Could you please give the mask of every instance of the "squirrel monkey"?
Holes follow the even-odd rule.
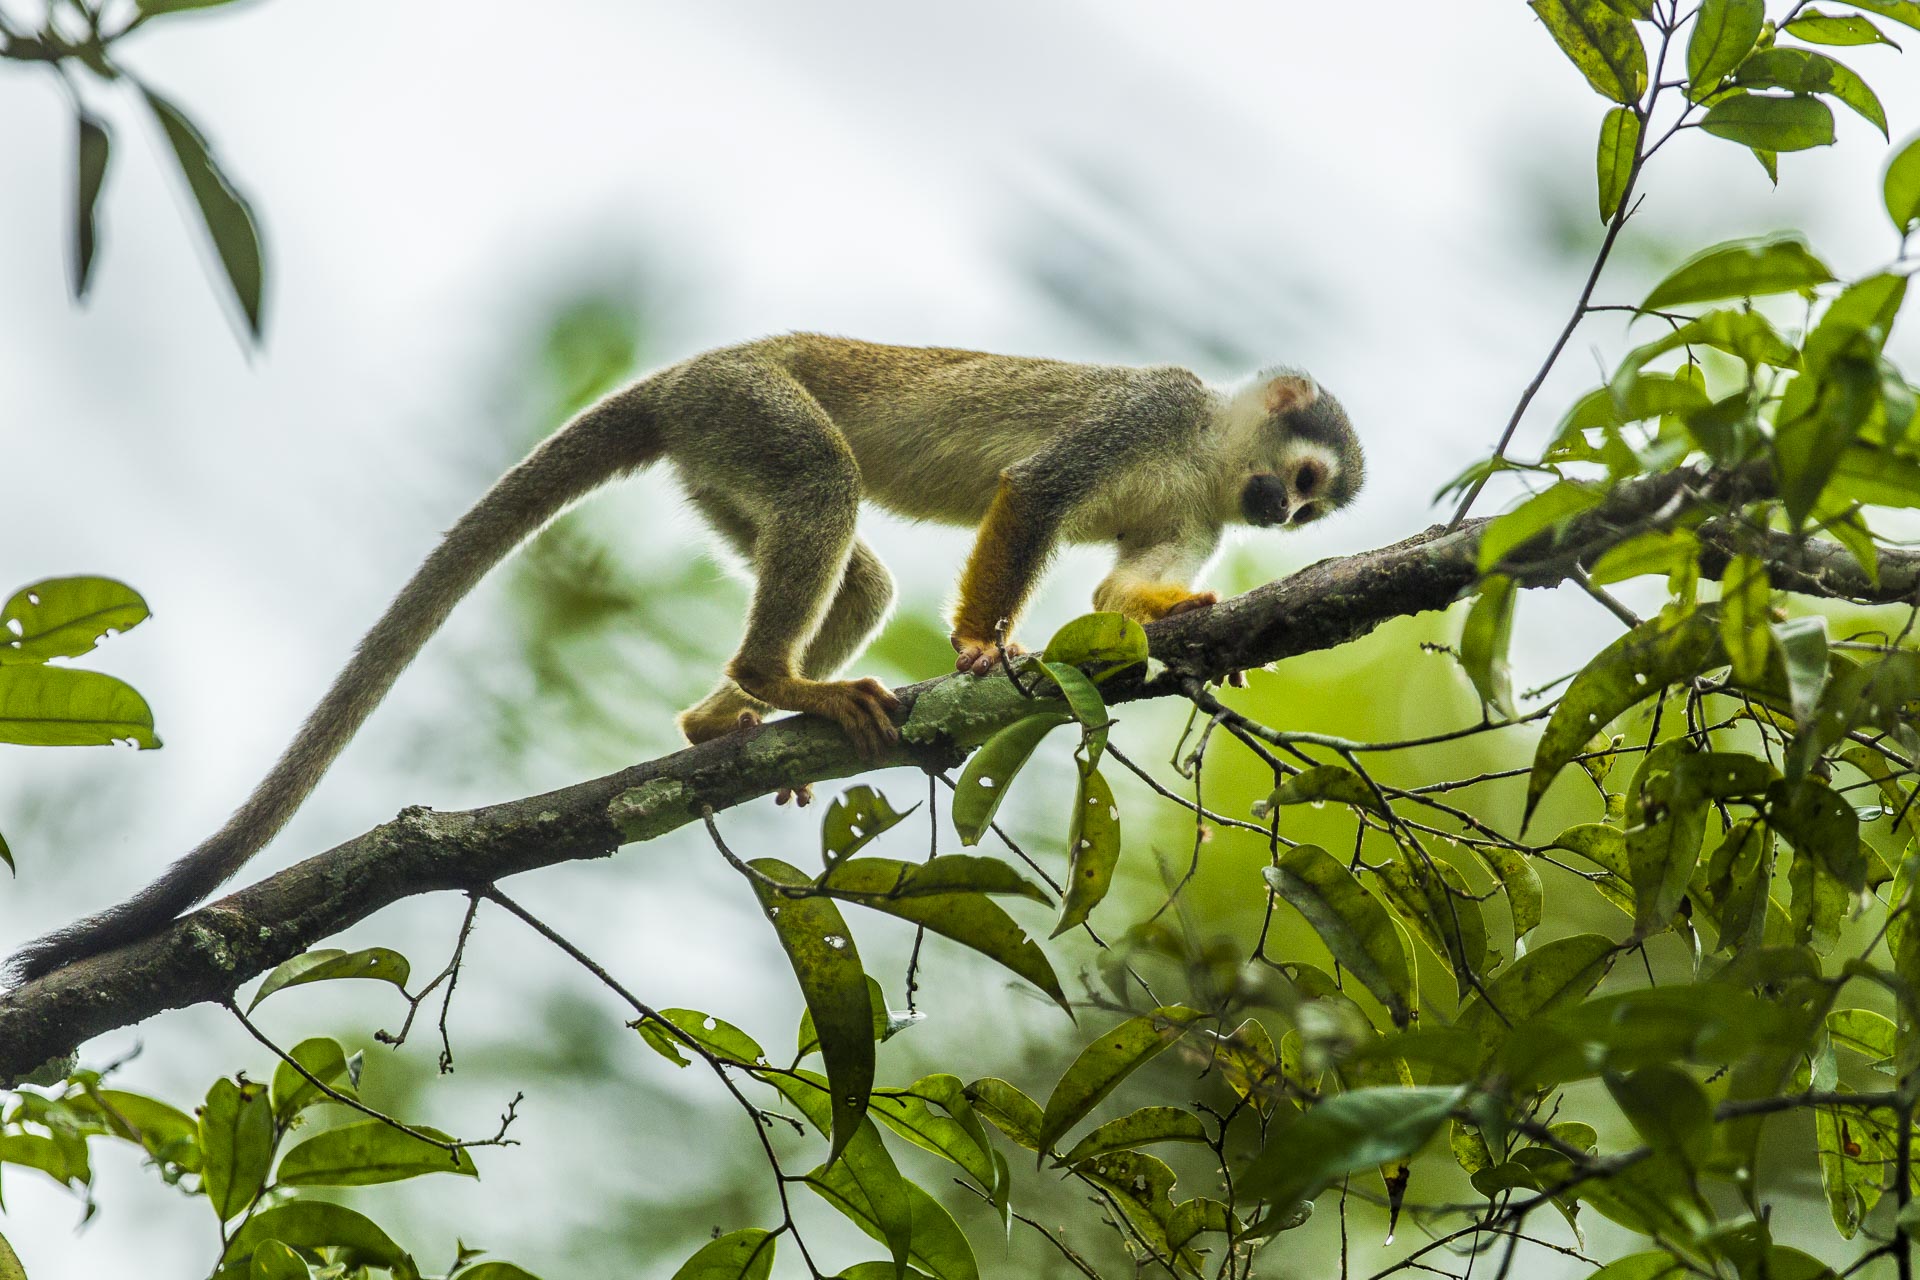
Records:
[[[1229,524],[1299,525],[1348,504],[1363,481],[1362,453],[1342,406],[1299,371],[1269,370],[1238,391],[1212,390],[1186,369],[1112,367],[792,334],[707,352],[655,373],[587,408],[502,477],[447,533],[376,623],[273,768],[221,829],[129,901],[28,945],[11,961],[25,979],[154,932],[225,882],[283,826],[449,612],[495,564],[574,501],[607,482],[663,460],[676,472],[690,501],[751,566],[755,581],[743,639],[716,689],[677,720],[692,743],[728,734],[778,708],[832,718],[868,759],[896,739],[897,700],[878,680],[832,680],[887,616],[894,590],[888,572],[854,527],[863,496],[910,519],[979,526],[961,581],[950,634],[959,671],[987,674],[1052,550],[1060,541],[1113,543],[1118,563],[1094,591],[1094,605],[1144,622],[1216,602],[1217,595],[1190,588]]]

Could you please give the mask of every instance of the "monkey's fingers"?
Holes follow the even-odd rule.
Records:
[[[873,678],[863,678],[845,684],[846,700],[837,717],[863,760],[872,761],[880,757],[889,746],[898,741],[898,731],[891,720],[891,712],[898,710],[901,703],[884,684]]]

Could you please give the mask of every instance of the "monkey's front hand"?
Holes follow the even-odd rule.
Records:
[[[969,672],[977,676],[988,675],[1001,660],[1002,655],[1010,659],[1021,655],[1026,651],[1020,646],[1010,642],[1003,646],[993,640],[971,639],[956,633],[949,638],[957,654],[955,669],[959,672]]]

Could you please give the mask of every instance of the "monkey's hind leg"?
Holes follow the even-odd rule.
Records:
[[[898,736],[889,714],[900,705],[885,685],[871,678],[849,681],[821,680],[802,673],[814,667],[829,670],[843,662],[873,623],[855,627],[862,613],[877,622],[879,610],[873,608],[872,553],[863,554],[855,580],[867,607],[830,618],[829,597],[838,594],[853,562],[855,502],[810,511],[793,509],[769,520],[754,539],[756,584],[745,636],[726,672],[747,694],[780,709],[823,715],[839,723],[863,758],[873,759]]]

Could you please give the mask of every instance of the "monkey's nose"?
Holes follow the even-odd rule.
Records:
[[[1289,495],[1284,481],[1272,474],[1259,474],[1250,478],[1244,487],[1241,498],[1242,513],[1248,523],[1262,527],[1286,524],[1290,511]]]

